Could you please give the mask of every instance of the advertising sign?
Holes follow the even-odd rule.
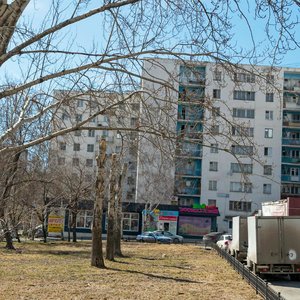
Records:
[[[179,219],[179,226],[178,233],[183,235],[198,236],[202,236],[210,232],[211,230],[211,218],[203,217],[184,216],[180,216]]]
[[[53,232],[54,233],[61,232],[63,230],[63,226],[64,218],[63,216],[49,215],[48,220],[48,231],[49,233]]]

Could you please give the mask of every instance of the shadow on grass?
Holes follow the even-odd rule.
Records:
[[[158,275],[147,273],[142,272],[133,270],[125,270],[114,268],[108,267],[107,269],[115,271],[125,272],[126,273],[139,274],[153,278],[167,280],[171,280],[179,282],[192,283],[203,283],[199,281],[195,281],[187,279],[177,278],[166,276]]]
[[[29,254],[34,254],[47,255],[66,256],[71,256],[81,258],[89,258],[91,257],[91,253],[92,252],[83,250],[81,251],[73,251],[65,250],[67,251],[61,250],[32,250],[28,251],[27,249],[26,253]]]

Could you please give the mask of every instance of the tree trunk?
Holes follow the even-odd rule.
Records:
[[[108,203],[108,215],[107,236],[106,257],[106,259],[112,261],[114,260],[114,240],[115,214],[115,210],[116,188],[116,172],[117,156],[114,152],[114,154],[112,154],[112,162],[110,176],[110,195]]]
[[[77,211],[72,210],[72,241],[76,243],[77,241],[77,236],[76,229],[77,229],[76,225]]]
[[[4,223],[4,225],[6,244],[6,248],[11,249],[15,249],[13,245],[12,236],[8,225],[5,221],[5,208],[7,199],[9,198],[11,194],[12,184],[15,178],[18,168],[18,164],[21,154],[21,152],[15,152],[17,153],[12,153],[12,161],[7,163],[9,163],[9,167],[6,173],[7,174],[4,179],[4,188],[1,194],[0,203],[0,220],[3,226]]]
[[[70,233],[71,227],[71,211],[72,210],[68,209],[68,242],[72,241],[71,240],[71,231]]]
[[[114,252],[115,256],[123,256],[121,249],[122,228],[122,197],[124,180],[126,176],[127,170],[127,164],[124,164],[120,175],[119,174],[118,184],[118,188],[116,202],[116,211],[115,232],[114,237],[115,243],[114,241],[115,246],[115,250]]]
[[[47,205],[44,210],[43,218],[42,223],[43,238],[43,242],[46,243],[47,243],[47,237],[48,229],[47,231],[48,227],[47,229],[48,221],[48,212]]]
[[[99,146],[99,154],[96,159],[98,167],[98,172],[96,184],[96,196],[94,208],[94,212],[92,232],[92,248],[91,261],[91,265],[100,268],[105,268],[103,256],[102,241],[102,222],[103,206],[105,191],[105,174],[106,152],[106,143],[105,139],[101,139]]]
[[[13,244],[12,235],[10,230],[6,227],[5,230],[4,228],[5,232],[6,246],[5,247],[6,249],[15,250],[15,248]]]

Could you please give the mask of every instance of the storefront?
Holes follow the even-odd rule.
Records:
[[[178,208],[177,206],[169,205],[158,205],[157,207],[151,210],[146,210],[144,209],[142,213],[143,219],[143,226],[142,231],[151,231],[158,230],[169,231],[172,233],[176,234],[177,232],[178,217],[179,215]]]
[[[208,233],[213,231],[217,231],[217,217],[219,214],[218,208],[214,206],[210,206],[202,209],[194,208],[189,208],[183,207],[179,208],[178,232],[181,235],[187,238],[200,238],[204,235]]]

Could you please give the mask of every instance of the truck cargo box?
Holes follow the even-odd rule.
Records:
[[[300,217],[276,217],[272,216],[268,217],[264,216],[254,216],[252,217],[248,217],[248,252],[247,261],[258,265],[269,264],[282,264],[280,265],[289,264],[300,264]]]
[[[232,218],[232,241],[230,247],[230,253],[236,257],[237,259],[241,260],[244,258],[246,258],[248,245],[248,237],[247,218],[245,217],[238,216]]]

